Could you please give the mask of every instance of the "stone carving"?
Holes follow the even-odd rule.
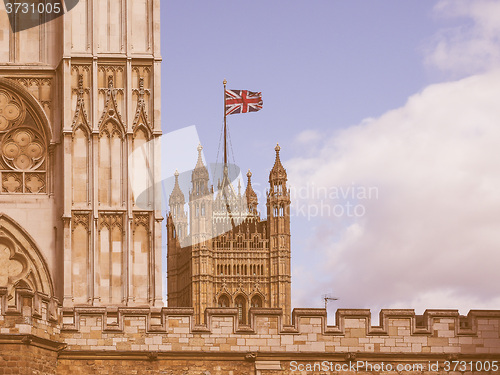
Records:
[[[49,119],[51,118],[50,110],[52,107],[52,97],[51,99],[52,91],[52,78],[46,77],[37,78],[31,77],[22,77],[20,78],[10,78],[12,79],[20,84],[25,87],[28,92],[36,98],[46,112]]]
[[[9,305],[15,304],[14,297],[16,288],[23,288],[42,293],[46,295],[52,295],[52,284],[45,263],[37,250],[23,231],[9,218],[4,215],[0,214],[0,287],[7,287],[7,292]]]
[[[72,218],[72,232],[79,225],[81,225],[88,230],[90,230],[89,225],[90,221],[89,216],[89,214],[85,212],[81,213],[73,213]]]
[[[14,193],[22,193],[23,191],[23,186],[22,181],[21,174],[17,173],[2,173],[2,190],[3,192]]]
[[[78,88],[76,89],[77,95],[77,102],[75,112],[72,123],[73,130],[78,126],[83,125],[87,130],[91,130],[90,129],[88,118],[85,106],[84,95],[85,91],[83,85],[83,75],[79,73],[78,78]]]
[[[26,192],[32,193],[36,193],[45,192],[45,185],[46,187],[45,181],[44,174],[34,173],[28,173],[30,174],[25,174],[25,182]]]
[[[106,228],[110,229],[114,227],[118,227],[121,231],[123,227],[123,215],[119,213],[101,213],[99,219],[99,230],[100,230],[104,227],[108,227]]]
[[[14,129],[7,133],[2,140],[2,156],[7,165],[14,170],[26,171],[29,170],[35,170],[43,163],[46,152],[41,136],[33,129],[23,127]]]
[[[41,128],[27,108],[25,100],[19,95],[9,90],[0,89],[0,166],[1,186],[0,193],[46,193],[46,172],[47,146]],[[42,79],[34,81],[24,78],[24,85],[30,85],[34,82],[46,82]]]
[[[116,98],[116,90],[118,90],[114,88],[114,79],[111,74],[108,78],[108,87],[106,93],[106,97],[104,109],[98,124],[100,131],[102,127],[108,123],[112,123],[122,130],[121,134],[125,133],[125,126],[123,122],[120,114],[118,110],[118,106]]]
[[[151,125],[148,118],[146,111],[146,105],[144,97],[146,91],[144,88],[144,79],[142,76],[139,80],[139,89],[134,90],[138,95],[138,99],[136,112],[133,123],[132,129],[135,130],[136,127],[141,126],[145,126],[149,130],[151,130]]]
[[[142,226],[148,231],[149,231],[149,214],[147,213],[137,213],[135,214],[134,215],[134,232],[137,227]]]

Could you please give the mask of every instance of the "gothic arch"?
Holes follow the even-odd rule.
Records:
[[[48,193],[49,149],[52,132],[45,112],[35,98],[21,85],[8,79],[0,78],[0,175],[0,193]]]
[[[2,265],[9,264],[0,268],[0,286],[7,286],[9,299],[13,297],[15,287],[27,287],[33,291],[43,294],[50,297],[54,297],[54,289],[52,279],[46,262],[38,247],[35,242],[27,232],[17,223],[5,214],[0,214],[0,257]]]
[[[256,292],[252,297],[250,300],[250,307],[264,307],[264,304],[265,298],[260,292]]]
[[[35,122],[40,125],[44,137],[48,142],[52,141],[52,130],[49,121],[45,112],[38,101],[20,84],[16,82],[6,78],[0,77],[0,88],[18,95],[22,100],[26,102],[27,106],[31,110],[31,114]]]
[[[247,308],[248,302],[246,296],[240,293],[236,296],[234,300],[234,304],[238,309],[238,322],[241,324],[246,324],[246,315],[248,310]]]
[[[114,118],[109,118],[102,122],[102,123],[99,128],[99,135],[102,136],[106,134],[110,137],[112,137],[115,133],[119,135],[120,140],[123,140],[125,134],[125,130],[123,126],[119,121]]]
[[[146,141],[148,141],[151,139],[152,133],[151,135],[151,130],[141,122],[141,123],[138,124],[134,126],[133,133],[133,137],[134,139],[142,132]]]
[[[218,302],[218,306],[221,307],[229,307],[230,305],[230,299],[228,294],[226,293],[224,293],[220,295],[217,300]]]

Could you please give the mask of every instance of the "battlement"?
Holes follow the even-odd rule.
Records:
[[[471,310],[467,316],[460,316],[457,310],[427,310],[422,316],[409,309],[385,310],[380,311],[380,326],[371,326],[371,312],[366,309],[337,309],[335,325],[328,326],[326,309],[301,308],[293,310],[291,325],[285,325],[281,309],[250,308],[247,326],[238,324],[238,308],[210,308],[205,311],[206,325],[196,325],[193,308],[166,308],[88,307],[61,308],[57,300],[26,289],[16,289],[15,301],[8,301],[7,288],[0,288],[0,333],[5,341],[7,334],[41,339],[52,347],[59,347],[58,343],[67,345],[65,350],[144,351],[175,351],[308,352],[419,353],[500,354],[500,310]]]
[[[53,349],[58,349],[64,345],[60,341],[61,308],[58,300],[41,293],[34,292],[28,289],[17,288],[13,299],[9,300],[9,296],[5,287],[0,287],[0,343],[9,343],[16,342],[29,343],[46,348]]]
[[[381,326],[371,326],[370,310],[339,309],[336,314],[336,326],[328,326],[326,311],[322,309],[294,309],[293,314],[293,325],[284,325],[281,309],[251,308],[249,314],[249,325],[238,325],[237,308],[208,308],[205,313],[207,324],[195,326],[193,308],[96,308],[78,307],[71,309],[63,310],[63,324],[60,335],[68,346],[68,350],[93,350],[170,351],[251,352],[299,352],[344,353],[352,352],[373,353],[457,353],[469,354],[490,353],[500,354],[500,311],[488,311],[472,310],[466,317],[460,316],[456,310],[427,310],[423,316],[416,316],[413,310],[382,310],[380,314]]]
[[[14,300],[8,301],[7,288],[0,288],[0,339],[4,352],[14,356],[20,350],[52,369],[60,369],[61,373],[70,373],[72,368],[77,365],[84,369],[87,361],[127,359],[131,369],[142,361],[162,363],[181,367],[194,362],[200,368],[217,368],[219,362],[229,369],[286,369],[292,361],[321,361],[325,360],[341,362],[357,360],[380,361],[412,361],[419,364],[431,360],[443,361],[453,359],[500,361],[500,310],[471,310],[467,316],[460,316],[457,310],[427,310],[422,316],[409,309],[385,310],[380,311],[380,326],[372,326],[370,310],[363,309],[338,309],[334,326],[328,326],[326,309],[293,309],[291,325],[284,324],[285,320],[281,309],[251,308],[248,315],[248,325],[238,324],[238,308],[210,308],[205,311],[205,325],[197,325],[193,308],[105,307],[80,306],[63,309],[57,300],[26,289],[17,289]],[[104,371],[112,362],[99,362]]]

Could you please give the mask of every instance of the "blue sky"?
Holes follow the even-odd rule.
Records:
[[[322,306],[322,293],[332,293],[341,299],[333,307],[380,309],[394,307],[414,308],[420,313],[426,308],[457,308],[464,314],[471,308],[498,308],[499,296],[490,286],[500,281],[490,265],[500,241],[495,231],[499,208],[496,146],[500,136],[494,124],[499,113],[492,99],[500,87],[497,71],[500,28],[498,2],[482,0],[398,1],[338,1],[251,1],[162,1],[162,129],[166,133],[195,124],[208,161],[215,161],[223,118],[223,78],[228,79],[228,88],[262,91],[264,107],[259,113],[228,116],[234,160],[244,170],[253,169],[253,186],[263,192],[274,160],[274,145],[279,142],[292,187],[297,191],[359,192],[376,187],[377,197],[348,196],[343,199],[309,196],[296,199],[292,228],[293,303],[295,307]],[[337,215],[326,212],[337,207],[345,210],[348,204],[363,206],[363,216]],[[308,206],[325,212],[307,218],[296,208]],[[263,198],[260,211],[265,215]]]

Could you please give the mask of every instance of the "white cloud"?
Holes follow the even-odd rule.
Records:
[[[320,199],[311,197],[295,198],[294,206],[345,205],[349,202],[363,205],[366,213],[361,217],[339,217],[324,215],[306,224],[313,228],[306,255],[294,253],[293,256],[306,257],[316,268],[307,272],[303,266],[297,274],[301,279],[310,278],[306,293],[297,290],[296,306],[317,305],[318,296],[333,288],[340,300],[336,305],[344,307],[369,307],[373,308],[404,307],[422,311],[426,308],[460,308],[464,314],[470,308],[498,308],[500,277],[500,107],[500,70],[456,81],[433,85],[409,99],[403,107],[345,130],[306,150],[300,149],[300,156],[286,162],[290,183],[296,189],[312,190],[321,187],[377,187],[379,196],[371,199]],[[293,217],[298,223],[305,222],[304,217]]]
[[[496,0],[440,0],[434,10],[438,17],[454,19],[468,19],[468,24],[462,22],[457,26],[442,30],[432,41],[427,49],[426,63],[430,65],[457,75],[469,74],[486,71],[499,66],[500,56],[500,2]]]
[[[321,135],[318,131],[310,129],[307,129],[298,134],[296,138],[296,142],[300,144],[305,144],[313,142],[316,142],[321,139]]]

